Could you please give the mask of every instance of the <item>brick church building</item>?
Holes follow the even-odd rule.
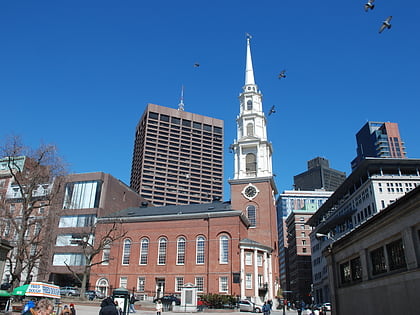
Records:
[[[125,237],[111,243],[97,259],[98,264],[92,268],[89,284],[109,295],[113,288],[124,287],[143,299],[152,300],[157,297],[170,294],[180,295],[183,284],[191,283],[197,286],[199,294],[210,293],[229,294],[259,302],[275,298],[278,288],[278,245],[275,197],[277,193],[272,172],[272,147],[267,138],[266,119],[262,107],[262,95],[255,83],[250,46],[250,38],[247,38],[245,84],[239,97],[240,103],[240,112],[237,118],[237,138],[231,146],[234,156],[234,178],[229,181],[231,189],[231,202],[224,202],[217,200],[206,204],[172,205],[157,207],[147,207],[146,203],[142,207],[129,208],[111,215],[98,219],[96,239],[106,234],[114,224],[120,224]]]

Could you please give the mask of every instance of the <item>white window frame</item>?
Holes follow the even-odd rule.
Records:
[[[205,237],[201,236],[198,236],[196,242],[196,264],[204,264],[205,262],[205,241],[206,241]]]
[[[177,240],[177,259],[176,264],[179,265],[183,265],[185,264],[186,250],[186,241],[185,237],[179,237]]]
[[[142,265],[147,265],[148,261],[148,257],[149,245],[150,243],[148,238],[142,238],[140,242],[140,253],[139,264]]]
[[[252,265],[252,253],[250,252],[246,252],[245,255],[245,265],[250,265],[248,266]]]
[[[221,235],[219,239],[219,263],[222,264],[228,264],[229,262],[229,237],[226,235]]]
[[[219,277],[219,292],[228,292],[228,277],[226,276],[223,276]]]
[[[161,237],[158,242],[158,259],[157,264],[160,265],[164,265],[166,264],[167,248],[167,240],[165,237]]]
[[[130,261],[131,251],[131,245],[132,243],[130,239],[125,239],[123,243],[123,250],[122,261],[122,265],[129,265]]]
[[[252,273],[247,273],[245,276],[245,283],[246,289],[252,289]]]

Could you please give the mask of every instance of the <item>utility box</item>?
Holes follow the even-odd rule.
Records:
[[[130,292],[125,288],[117,288],[119,289],[114,289],[113,292],[112,297],[114,301],[118,303],[118,307],[120,307],[122,311],[122,315],[126,315],[128,314],[129,300],[130,296]]]
[[[197,310],[197,286],[191,283],[186,283],[181,289],[181,299],[180,312],[196,312]]]

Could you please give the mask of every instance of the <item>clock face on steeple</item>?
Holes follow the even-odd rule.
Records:
[[[255,198],[259,192],[259,190],[254,185],[250,184],[246,185],[242,191],[243,196],[248,199],[251,200]]]

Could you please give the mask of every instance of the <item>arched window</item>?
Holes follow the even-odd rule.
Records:
[[[253,105],[252,100],[248,100],[247,103],[247,110],[252,110]]]
[[[252,123],[248,123],[246,128],[247,130],[247,136],[254,136],[254,127]]]
[[[185,251],[186,241],[184,237],[180,237],[177,241],[177,264],[179,265],[183,265],[185,262]]]
[[[255,154],[251,153],[248,153],[246,156],[246,172],[249,174],[256,174],[256,158]]]
[[[248,220],[249,218],[250,223],[250,227],[256,227],[256,207],[253,205],[249,205],[246,209]]]
[[[123,245],[123,251],[122,264],[124,265],[128,265],[130,260],[131,248],[131,240],[129,239],[125,239]]]
[[[222,235],[219,240],[219,263],[222,264],[227,264],[229,261],[229,240],[228,236],[224,235]]]
[[[162,238],[159,239],[158,246],[158,265],[165,265],[166,263],[166,257],[167,243],[167,239],[162,237]]]
[[[149,241],[147,238],[143,238],[140,243],[140,264],[142,265],[146,265],[148,262],[148,255],[149,245]]]
[[[204,264],[205,260],[205,239],[203,236],[199,236],[196,241],[196,264]]]
[[[96,290],[100,292],[105,296],[108,296],[108,292],[109,286],[108,280],[106,278],[102,278],[98,280],[96,284]]]
[[[110,252],[111,246],[111,242],[110,240],[106,240],[104,243],[102,253],[102,265],[109,265]]]

